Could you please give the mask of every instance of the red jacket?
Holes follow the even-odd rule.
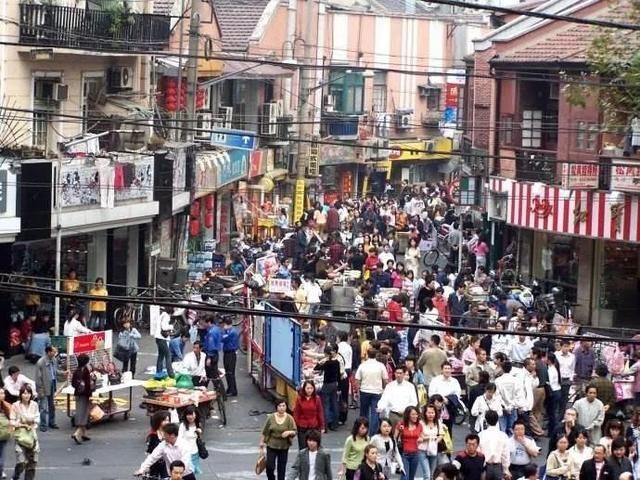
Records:
[[[390,300],[387,305],[387,309],[389,314],[389,322],[402,322],[402,309],[401,305],[393,300]]]
[[[448,301],[443,296],[439,297],[435,296],[432,300],[435,308],[438,310],[440,320],[447,325],[450,325],[450,313]]]
[[[323,407],[319,395],[316,394],[309,399],[299,393],[295,404],[293,417],[298,428],[313,429],[324,430],[324,422]]]

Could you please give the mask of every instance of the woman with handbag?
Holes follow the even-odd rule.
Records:
[[[142,338],[142,337],[138,330],[132,327],[130,319],[126,318],[122,324],[122,329],[119,333],[118,338],[118,342],[116,346],[116,352],[113,356],[122,362],[122,372],[130,371],[132,374],[132,379],[135,375],[137,359],[137,354],[139,350],[138,340]]]
[[[440,450],[446,449],[444,442],[444,436],[440,421],[438,417],[438,411],[434,405],[429,404],[425,406],[423,413],[424,419],[421,423],[423,430],[422,439],[417,448],[424,454],[420,459],[420,463],[423,473],[423,478],[432,479],[438,463],[438,454]]]
[[[416,407],[410,406],[405,409],[402,422],[396,424],[396,433],[395,437],[398,443],[402,445],[401,453],[404,469],[402,480],[414,480],[420,461],[421,452],[418,449],[418,443],[423,440],[423,432],[419,413]],[[424,480],[429,479],[425,475]]]
[[[12,434],[13,428],[10,423],[10,419],[12,407],[10,403],[5,400],[5,393],[4,389],[0,389],[0,477],[5,478],[4,470],[5,456],[5,447]]]
[[[95,378],[91,371],[90,363],[90,357],[85,354],[80,354],[77,359],[78,365],[71,378],[71,384],[74,389],[75,405],[75,411],[74,420],[76,428],[75,432],[71,436],[75,443],[79,445],[84,441],[92,440],[87,435],[87,427],[89,419],[90,399],[95,388]]]
[[[396,440],[392,436],[393,427],[391,421],[386,418],[380,420],[378,433],[371,438],[370,445],[376,446],[377,454],[377,461],[380,466],[386,478],[391,478],[391,474],[395,472],[398,466],[402,469],[402,460]]]
[[[286,466],[288,458],[288,451],[291,445],[293,438],[297,433],[297,428],[293,417],[287,413],[287,405],[285,400],[279,399],[275,402],[276,411],[272,414],[268,416],[262,431],[259,445],[261,450],[266,447],[266,471],[268,480],[285,480]],[[277,467],[277,477],[275,475]]]
[[[20,390],[19,400],[12,405],[10,416],[12,426],[15,428],[15,440],[16,462],[13,479],[18,480],[24,471],[24,480],[34,480],[40,447],[37,436],[37,429],[40,418],[40,414],[38,404],[33,400],[34,394],[31,386],[27,384],[22,386]]]
[[[179,426],[178,441],[191,456],[191,458],[193,469],[193,473],[198,474],[202,473],[200,462],[201,458],[199,454],[198,443],[198,439],[202,433],[201,422],[197,411],[194,406],[191,405],[185,408],[182,421]]]

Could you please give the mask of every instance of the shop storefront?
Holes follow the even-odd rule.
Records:
[[[451,160],[452,140],[448,138],[439,137],[431,140],[417,140],[389,141],[389,158],[392,162],[391,183],[394,185],[399,184],[406,179],[411,184],[415,183],[436,182],[445,178],[440,168],[442,163]]]
[[[563,189],[559,187],[494,178],[490,180],[488,213],[494,230],[500,228],[499,223],[504,220],[506,237],[515,241],[518,272],[526,282],[535,279],[547,287],[561,287],[567,300],[577,305],[574,310],[577,321],[603,326],[632,326],[640,304],[638,289],[640,282],[640,254],[638,250],[640,238],[640,197],[623,193]],[[497,219],[497,209],[501,215]]]

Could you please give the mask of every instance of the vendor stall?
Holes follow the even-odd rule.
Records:
[[[84,354],[88,355],[95,374],[97,378],[97,388],[91,397],[92,405],[90,411],[90,423],[96,423],[111,419],[114,415],[123,414],[125,421],[129,416],[133,402],[133,388],[141,386],[144,382],[131,379],[131,374],[126,373],[122,375],[117,371],[111,356],[113,334],[111,330],[97,332],[71,337],[66,337],[67,370],[71,375],[77,367],[77,359],[79,355]],[[66,395],[66,411],[73,424],[73,417],[75,412],[74,389],[71,385],[67,385],[60,392],[64,399]],[[114,396],[114,392],[123,391],[128,394],[128,398],[122,398]]]
[[[267,302],[263,302],[259,308],[265,308],[264,316],[254,316],[252,320],[252,330],[251,352],[254,360],[252,364],[252,374],[254,381],[262,391],[277,397],[285,399],[292,410],[295,403],[297,392],[302,380],[302,327],[300,323],[289,317],[278,317],[270,315],[278,310]]]
[[[218,398],[215,391],[209,391],[202,388],[197,388],[192,390],[172,388],[169,388],[157,394],[147,395],[143,396],[142,404],[147,411],[147,415],[151,415],[158,410],[176,410],[180,419],[185,408],[193,405],[197,409],[204,428],[209,417],[214,404]],[[225,417],[221,420],[223,424],[226,424],[226,417],[223,407],[219,413]]]

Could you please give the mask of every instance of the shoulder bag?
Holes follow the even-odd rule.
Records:
[[[0,441],[6,441],[10,439],[12,434],[13,428],[11,427],[9,419],[4,415],[0,413]]]
[[[209,456],[209,452],[206,446],[205,442],[202,438],[200,434],[197,434],[196,441],[197,448],[198,452],[198,456],[202,459],[207,459]]]
[[[264,450],[264,448],[261,448],[255,465],[255,471],[256,475],[261,475],[259,474],[263,473],[266,468],[266,458]]]
[[[16,429],[15,436],[15,441],[17,445],[25,449],[30,450],[34,448],[36,444],[36,436],[35,431],[31,428],[20,427]]]

